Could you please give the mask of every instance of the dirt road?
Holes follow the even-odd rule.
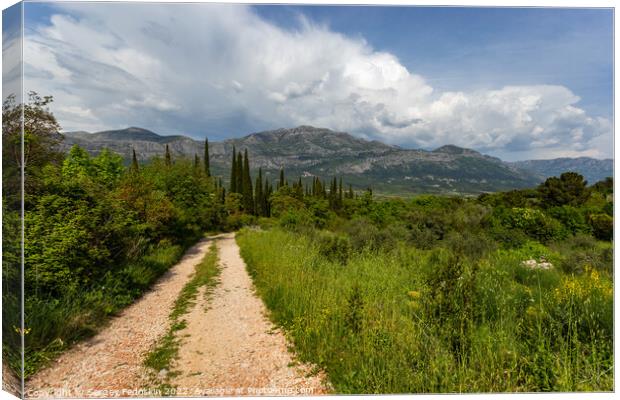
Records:
[[[41,371],[26,382],[26,397],[91,397],[132,396],[134,392],[146,385],[143,364],[144,355],[168,329],[169,324],[168,315],[181,290],[194,272],[196,264],[202,260],[210,245],[210,239],[204,239],[188,250],[179,263],[166,272],[153,288],[132,305],[127,308],[97,335],[77,345],[61,356],[49,367]]]
[[[143,365],[144,357],[168,330],[170,323],[168,316],[184,285],[190,280],[196,265],[204,258],[212,240],[217,240],[221,272],[217,286],[209,296],[198,295],[196,303],[185,317],[187,327],[176,333],[181,342],[177,357],[173,362],[169,382],[176,390],[176,396],[245,395],[280,395],[319,394],[327,392],[321,375],[308,376],[310,366],[294,365],[293,355],[287,351],[286,338],[267,318],[265,306],[255,293],[232,233],[203,240],[189,250],[180,262],[169,270],[148,293],[118,316],[96,336],[76,346],[60,357],[49,367],[41,371],[26,382],[26,397],[119,397],[148,396],[153,383]]]
[[[172,382],[178,389],[180,395],[200,396],[209,395],[256,395],[260,394],[277,395],[319,394],[326,392],[319,376],[308,377],[310,366],[293,366],[293,357],[287,350],[287,343],[282,333],[276,330],[266,316],[267,311],[263,303],[254,292],[253,285],[232,233],[218,240],[219,263],[221,268],[220,282],[210,297],[198,296],[199,301],[187,317],[187,328],[179,332],[183,340],[173,369],[181,373]]]

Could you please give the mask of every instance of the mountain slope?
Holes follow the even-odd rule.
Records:
[[[292,179],[302,176],[306,182],[317,176],[327,180],[336,174],[359,189],[368,186],[385,193],[439,192],[446,193],[475,193],[516,188],[531,187],[541,181],[538,175],[520,169],[516,166],[472,150],[450,145],[444,146],[432,151],[405,149],[375,141],[368,141],[345,133],[307,126],[302,126],[291,129],[280,129],[255,133],[244,137],[217,142],[210,142],[211,163],[215,174],[227,178],[234,145],[239,152],[248,149],[254,170],[262,167],[269,179],[275,179],[280,168],[285,168],[288,178]],[[66,134],[64,144],[67,149],[76,143],[95,155],[105,147],[129,159],[134,148],[139,159],[145,160],[157,155],[162,156],[167,144],[174,156],[186,156],[203,155],[204,143],[184,136],[160,136],[153,132],[139,128],[92,133],[72,132]]]
[[[551,176],[559,176],[561,173],[570,171],[579,173],[585,177],[589,184],[593,184],[608,177],[613,176],[613,159],[595,159],[587,157],[581,157],[577,158],[561,158],[546,160],[529,160],[509,163],[516,167],[533,173],[539,175],[541,179],[545,179]]]

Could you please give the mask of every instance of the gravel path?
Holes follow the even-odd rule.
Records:
[[[49,367],[41,371],[26,382],[26,397],[103,397],[136,396],[145,394],[136,391],[143,387],[147,387],[145,370],[142,365],[144,356],[159,338],[165,334],[169,326],[168,315],[181,290],[195,270],[195,265],[202,260],[210,245],[210,239],[203,239],[186,253],[181,261],[164,274],[151,290],[117,316],[96,336],[77,345],[62,355]]]
[[[17,397],[21,397],[21,384],[20,380],[9,368],[6,364],[3,358],[2,369],[2,390],[12,394]]]
[[[218,241],[219,263],[221,270],[218,283],[210,297],[199,294],[196,304],[186,317],[188,323],[185,329],[178,332],[182,342],[173,370],[181,373],[169,382],[177,387],[179,396],[232,395],[294,395],[327,393],[322,381],[323,375],[308,376],[311,367],[304,365],[294,365],[292,354],[288,352],[286,339],[282,333],[276,329],[266,316],[267,311],[263,303],[254,292],[253,285],[240,254],[233,234],[222,235]]]

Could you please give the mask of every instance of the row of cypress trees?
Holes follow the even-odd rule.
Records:
[[[253,184],[250,172],[250,163],[247,149],[242,153],[233,145],[230,182],[228,193],[235,193],[240,195],[242,210],[247,213],[259,216],[270,216],[271,210],[270,197],[274,190],[269,180],[263,177],[262,169],[259,168],[258,174]],[[330,209],[335,210],[341,209],[343,205],[343,199],[348,198],[353,199],[355,195],[351,185],[344,192],[342,176],[339,180],[335,177],[331,180],[328,191],[326,183],[317,177],[314,177],[311,185],[304,185],[300,176],[298,180],[291,185],[292,194],[301,200],[305,197],[311,197],[328,200]],[[208,138],[205,138],[204,171],[207,177],[211,177],[209,147]],[[224,203],[226,196],[226,190],[223,185],[221,178],[216,178],[214,184],[219,200]],[[285,177],[284,169],[281,169],[276,187],[276,191],[289,186],[289,182]],[[171,165],[172,159],[169,147],[166,144],[164,160],[166,165]],[[139,167],[135,151],[133,149],[132,168],[137,171]],[[199,155],[195,155],[194,166],[199,169],[200,163]]]
[[[258,174],[253,186],[250,170],[250,163],[247,149],[242,153],[237,151],[234,145],[233,145],[229,193],[236,193],[241,195],[241,205],[244,212],[260,216],[270,216],[270,205],[269,198],[274,191],[268,180],[263,181],[262,169],[259,168]]]

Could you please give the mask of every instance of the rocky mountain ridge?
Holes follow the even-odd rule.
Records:
[[[474,150],[451,145],[446,145],[432,151],[413,149],[405,149],[375,141],[369,141],[346,133],[308,126],[301,126],[291,129],[279,129],[254,133],[238,138],[209,143],[212,168],[215,173],[227,180],[233,145],[239,152],[247,148],[252,162],[252,169],[262,168],[268,177],[275,178],[280,168],[284,168],[290,178],[318,176],[325,180],[337,174],[358,188],[369,186],[387,193],[476,193],[534,186],[544,179],[540,173],[526,169],[515,163],[507,163],[497,158],[482,154]],[[76,143],[95,155],[105,147],[129,159],[134,148],[139,159],[143,161],[163,154],[168,144],[173,157],[202,155],[204,151],[204,142],[184,136],[162,136],[143,128],[132,127],[125,129],[93,133],[81,132],[67,132],[63,144],[66,150]]]

